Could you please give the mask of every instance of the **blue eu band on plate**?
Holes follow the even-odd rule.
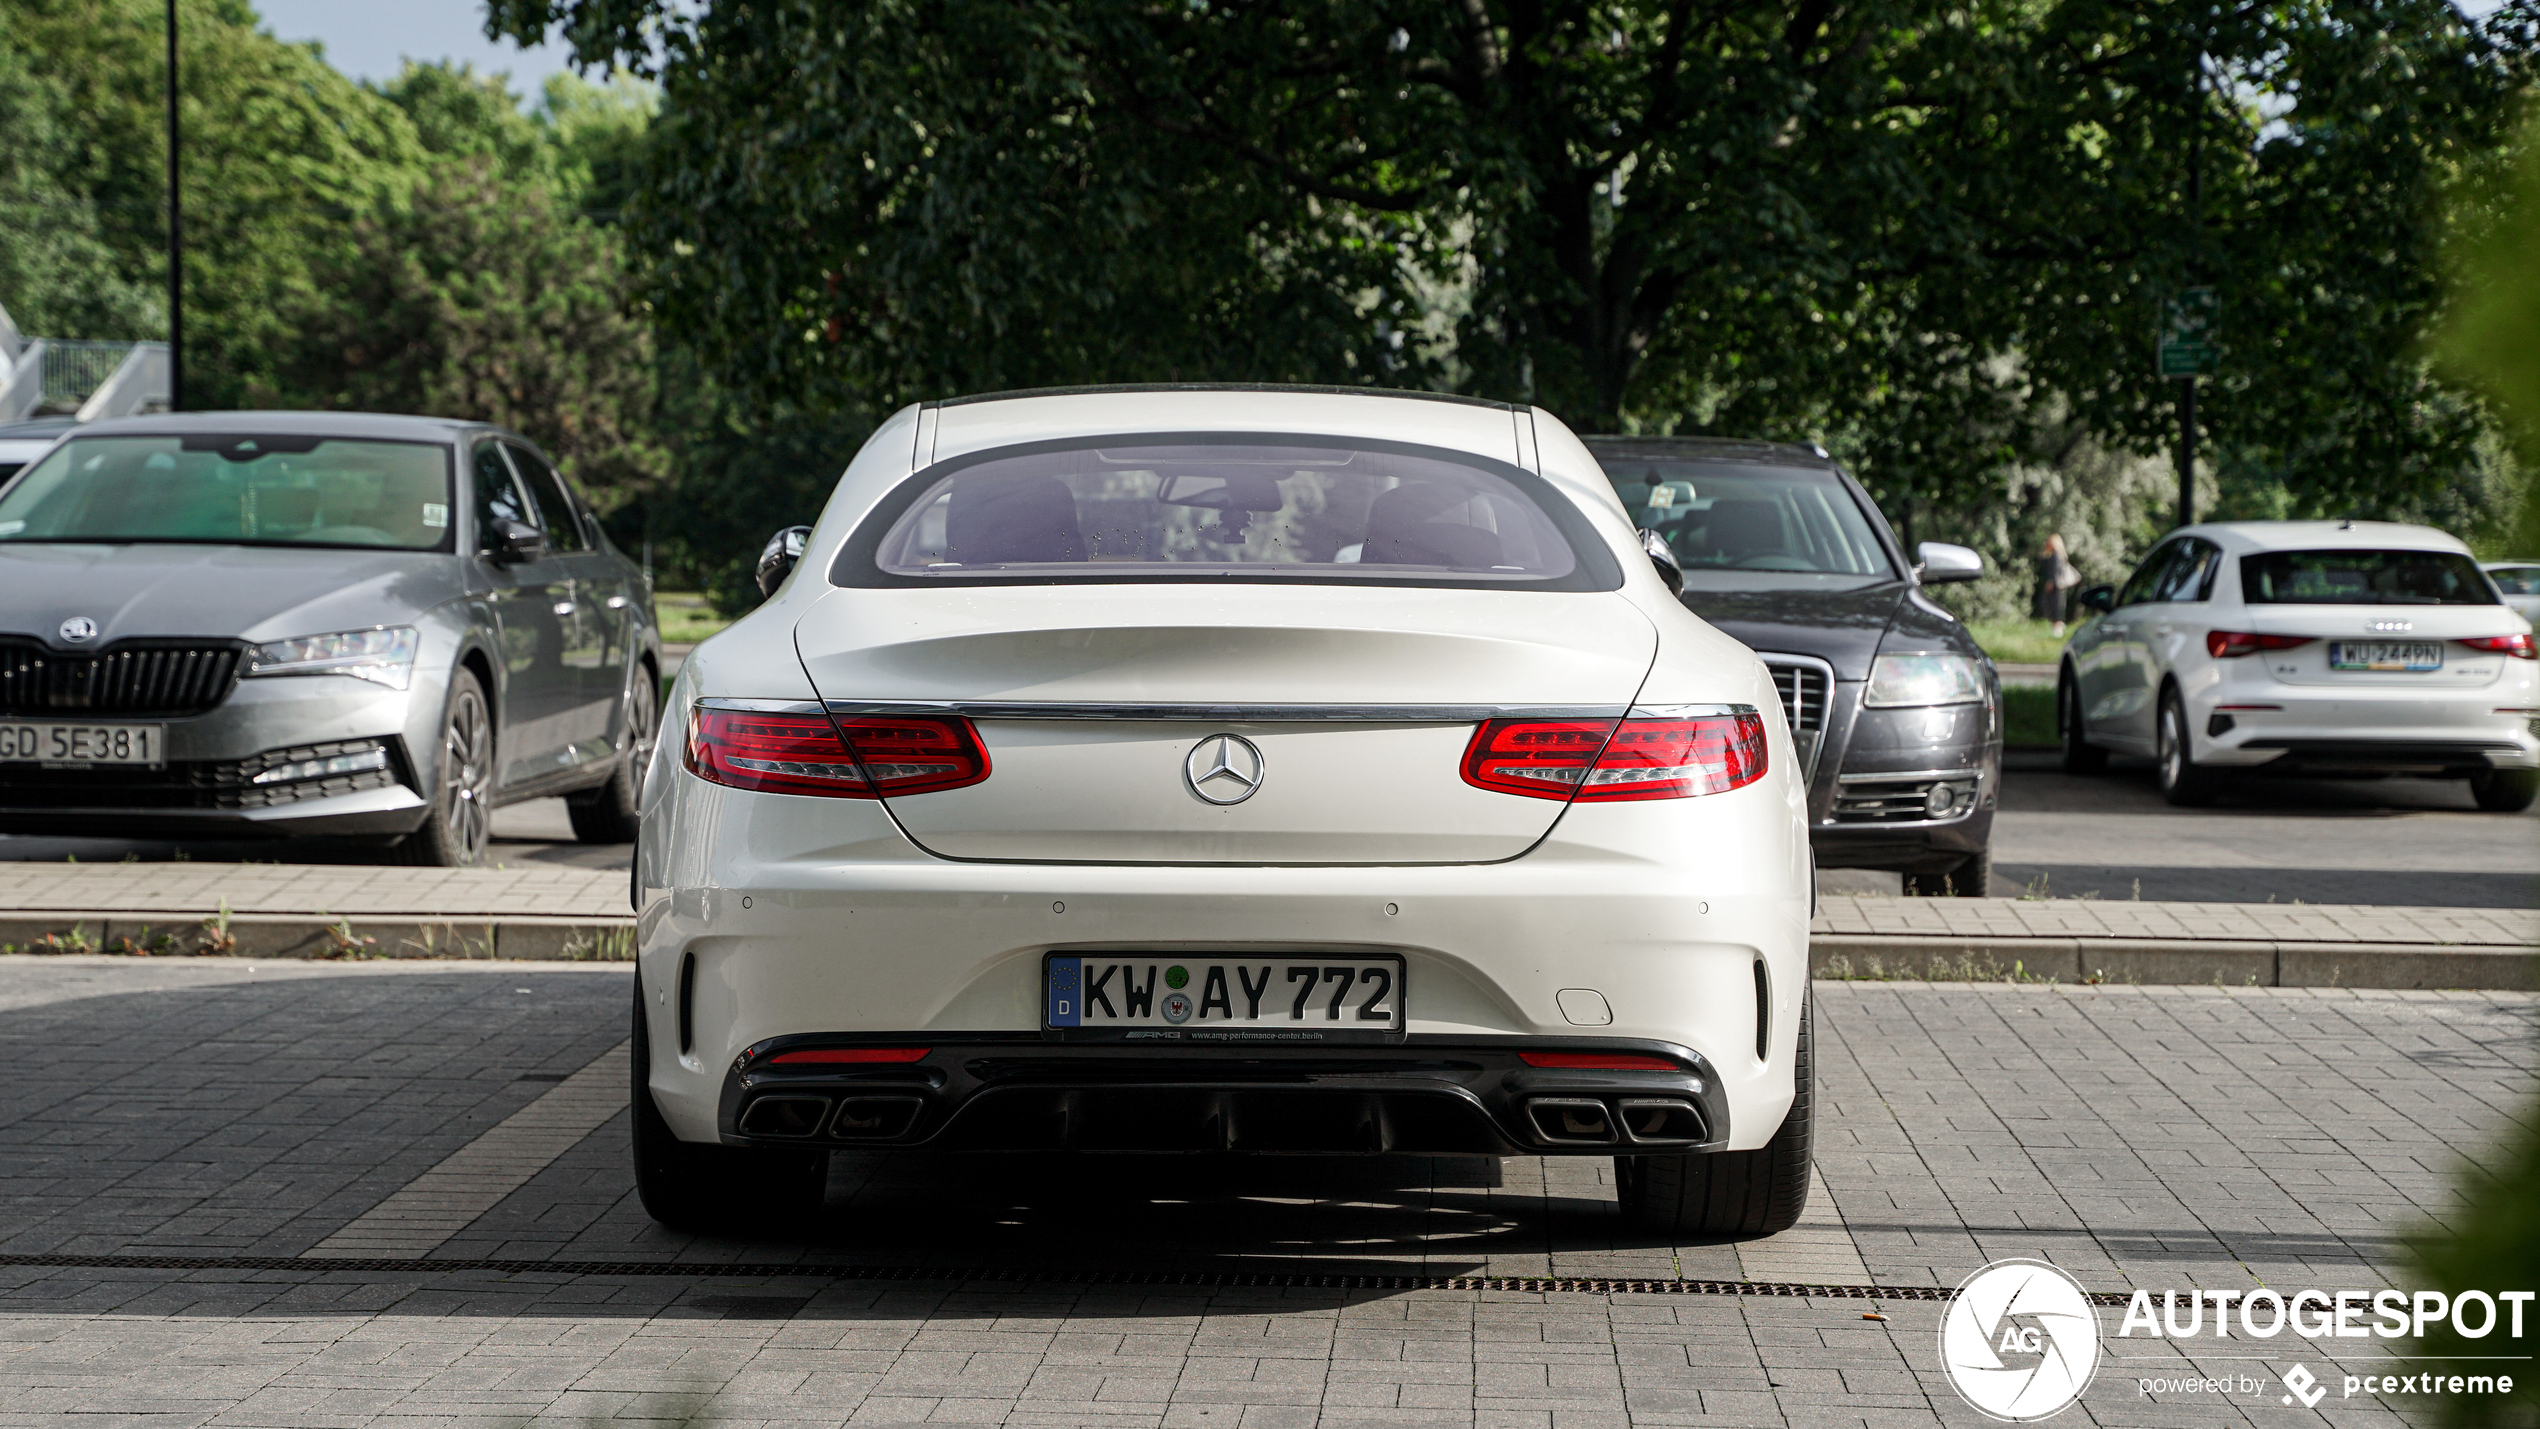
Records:
[[[1193,1033],[1391,1033],[1403,1030],[1402,961],[1395,957],[1345,957],[1292,953],[1199,957],[1094,953],[1050,957],[1046,969],[1046,1025],[1053,1029],[1183,1029]]]

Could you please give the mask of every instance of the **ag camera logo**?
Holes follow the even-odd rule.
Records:
[[[2095,1311],[2078,1283],[2050,1263],[2028,1259],[2007,1259],[1986,1265],[1960,1284],[1944,1315],[1940,1333],[1940,1357],[1953,1387],[1971,1407],[1996,1420],[2022,1424],[2051,1417],[2073,1404],[2091,1383],[2100,1357],[2100,1328]]]

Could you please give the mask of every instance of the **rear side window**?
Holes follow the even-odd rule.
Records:
[[[2490,571],[2489,575],[2503,593],[2510,595],[2529,595],[2540,594],[2540,567],[2501,567]]]
[[[2499,600],[2471,557],[2457,552],[2355,549],[2271,552],[2241,557],[2242,598],[2249,604],[2417,605],[2495,605]]]
[[[1478,457],[1386,443],[1295,437],[1099,438],[996,450],[920,473],[882,505],[849,543],[831,574],[837,584],[944,585],[1217,580],[1555,589],[1612,589],[1620,572],[1579,511],[1529,472]]]
[[[507,444],[508,450],[538,510],[540,526],[551,550],[562,552],[584,550],[588,546],[576,507],[555,469],[536,452],[523,446]]]

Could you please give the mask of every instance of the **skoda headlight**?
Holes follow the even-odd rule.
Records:
[[[1868,707],[1930,706],[1981,701],[1985,688],[1975,660],[1956,654],[1919,654],[1915,655],[1880,655],[1874,660],[1863,702]]]
[[[419,643],[416,628],[400,626],[326,634],[271,642],[256,646],[249,653],[247,675],[254,676],[343,674],[402,690],[408,688]]]

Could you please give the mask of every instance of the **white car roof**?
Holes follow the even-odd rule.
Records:
[[[2206,523],[2186,530],[2244,550],[2266,551],[2353,548],[2366,549],[2389,548],[2445,550],[2469,555],[2469,548],[2463,541],[2439,529],[2421,525],[2361,520],[2324,520],[2316,521],[2259,521]]]
[[[1260,431],[1389,438],[1479,454],[1512,463],[1519,457],[1516,423],[1525,409],[1476,399],[1375,389],[1187,386],[1058,389],[956,398],[939,403],[932,461],[1012,443],[1116,433]]]

